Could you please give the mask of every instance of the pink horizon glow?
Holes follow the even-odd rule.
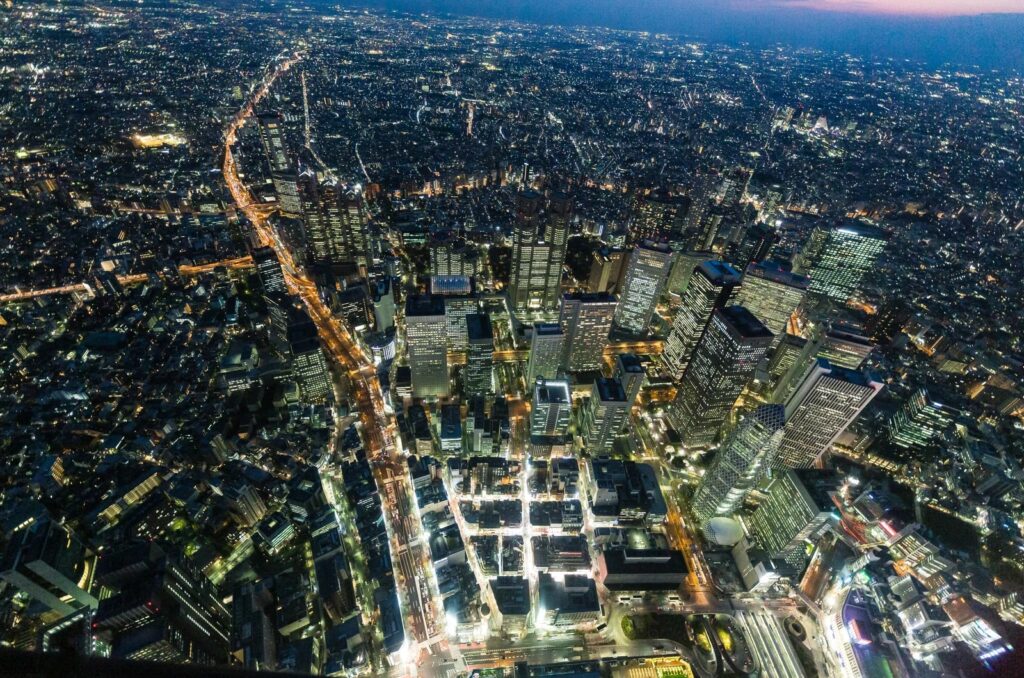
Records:
[[[1024,13],[1024,0],[765,0],[741,0],[745,6],[755,8],[770,5],[802,9],[868,14],[908,15],[925,16],[964,16],[994,13]]]

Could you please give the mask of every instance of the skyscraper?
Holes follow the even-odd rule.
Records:
[[[741,283],[741,275],[731,265],[718,261],[707,261],[696,267],[684,292],[681,305],[663,350],[663,361],[667,371],[673,379],[681,379],[696,346],[715,309],[726,306]]]
[[[748,266],[744,275],[741,288],[736,296],[736,303],[744,306],[779,338],[785,333],[791,316],[804,300],[810,281],[807,277],[785,271],[775,262],[767,262]]]
[[[775,466],[779,468],[810,468],[881,390],[883,386],[871,374],[831,365],[827,360],[818,358],[785,405],[787,425]]]
[[[304,169],[298,178],[298,191],[305,227],[309,258],[313,263],[336,268],[365,268],[369,261],[366,217],[361,196],[340,183],[336,178],[329,177],[321,181],[313,169]]]
[[[479,259],[477,251],[469,246],[464,238],[457,232],[453,230],[442,230],[433,233],[428,243],[430,254],[430,271],[432,276],[474,276],[478,275]]]
[[[664,241],[680,235],[684,228],[684,217],[686,210],[686,205],[684,200],[669,194],[663,190],[656,190],[645,196],[638,196],[635,201],[629,227],[629,243],[639,243],[647,240]]]
[[[783,560],[795,567],[800,568],[807,562],[807,544],[815,542],[820,535],[837,523],[835,507],[830,493],[838,488],[839,480],[835,473],[811,469],[794,471],[790,470],[779,472],[763,490],[764,498],[747,521],[755,541],[771,557]]]
[[[527,383],[534,383],[540,377],[551,380],[557,376],[564,352],[564,335],[560,326],[555,323],[538,323],[533,329],[527,373]]]
[[[746,230],[739,241],[729,248],[729,255],[727,259],[739,270],[745,270],[749,265],[767,260],[779,238],[775,230],[766,224],[756,224]]]
[[[608,337],[616,304],[615,297],[607,293],[572,293],[563,295],[561,312],[559,322],[565,339],[563,364],[569,371],[578,372],[599,369],[603,361],[603,352],[608,343]]]
[[[296,183],[297,179],[296,163],[290,150],[286,134],[284,117],[279,113],[272,112],[259,115],[259,131],[281,213],[290,218],[298,218],[302,215]]]
[[[911,396],[896,412],[890,419],[887,425],[887,432],[890,442],[897,447],[919,453],[924,452],[941,439],[944,433],[949,430],[955,421],[956,411],[951,407],[932,397],[927,388],[919,388]]]
[[[493,371],[493,360],[494,340],[490,317],[486,314],[475,313],[467,315],[466,320],[468,333],[468,355],[467,362],[464,372],[464,388],[467,398],[476,395],[488,396],[494,394]]]
[[[270,294],[282,293],[286,291],[283,269],[277,256],[273,249],[269,247],[258,247],[253,250],[252,256],[260,281],[265,293]]]
[[[616,355],[614,374],[615,378],[619,380],[622,385],[626,395],[626,399],[631,407],[635,403],[646,378],[646,373],[639,358],[635,354],[629,353],[621,353]]]
[[[411,295],[407,298],[406,311],[406,338],[409,364],[411,369],[413,386],[413,395],[420,398],[433,397],[446,397],[449,393],[449,384],[447,354],[447,335],[448,331],[445,313],[445,298],[434,295]]]
[[[83,608],[95,608],[98,601],[90,592],[95,556],[65,527],[49,520],[42,520],[12,533],[0,561],[0,580],[60,615],[67,615]]]
[[[874,269],[878,259],[885,248],[889,237],[885,231],[865,223],[852,221],[837,227],[819,226],[814,229],[798,260],[798,270],[811,278],[810,291],[825,296],[838,303],[845,303],[858,289],[865,276]]]
[[[856,370],[861,367],[875,347],[872,341],[859,333],[853,328],[841,325],[832,325],[817,339],[818,345],[816,357],[827,359],[831,364]]]
[[[622,384],[618,379],[600,377],[594,382],[588,403],[583,411],[582,429],[587,451],[592,456],[611,453],[615,438],[625,426],[629,414],[630,404]]]
[[[690,205],[684,221],[685,231],[693,238],[691,242],[691,249],[698,250],[709,250],[711,243],[704,244],[707,237],[707,217],[711,201],[720,183],[720,177],[715,173],[708,172],[698,176],[693,187],[690,192]]]
[[[703,524],[715,516],[730,516],[739,509],[747,495],[760,479],[773,460],[782,438],[785,421],[784,408],[780,405],[762,405],[741,420],[722,443],[696,489],[692,504],[694,513]]]
[[[603,247],[593,251],[587,290],[593,293],[606,292],[618,293],[625,271],[625,263],[628,258],[625,250]]]
[[[530,415],[530,433],[532,445],[550,448],[551,446],[564,444],[567,438],[572,406],[568,382],[561,380],[552,380],[538,379],[534,385],[532,404]]]
[[[632,335],[641,335],[645,333],[665,286],[671,266],[673,256],[670,248],[665,244],[646,241],[634,248],[630,256],[627,271],[613,319],[616,327]]]
[[[666,286],[667,291],[674,305],[678,305],[685,290],[696,268],[704,262],[717,259],[713,252],[697,252],[688,250],[676,253]]]
[[[690,449],[706,449],[714,444],[719,430],[740,393],[771,344],[774,335],[756,318],[742,306],[730,306],[723,309],[716,309],[695,350],[678,389],[676,398],[668,412],[670,419],[682,438],[684,445]]]
[[[509,290],[509,297],[513,311],[517,314],[533,312],[553,313],[557,308],[560,292],[562,271],[572,214],[572,199],[565,194],[555,193],[546,202],[543,194],[528,189],[517,196],[513,237],[512,266]]]
[[[303,309],[290,305],[288,309],[289,317],[287,332],[287,341],[290,354],[292,374],[305,400],[318,403],[328,400],[332,392],[330,373],[315,324]]]

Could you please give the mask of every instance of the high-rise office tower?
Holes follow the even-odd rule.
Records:
[[[517,195],[513,236],[512,266],[509,290],[509,297],[513,311],[518,314],[533,312],[553,313],[557,308],[560,294],[561,278],[572,213],[572,199],[565,194],[555,193],[546,202],[543,194],[530,190]]]
[[[535,446],[548,446],[565,444],[567,438],[572,406],[568,382],[561,380],[552,380],[538,379],[534,385],[530,422],[531,443]]]
[[[630,404],[622,384],[618,379],[600,377],[595,381],[587,404],[583,411],[582,423],[583,435],[588,453],[593,456],[611,453],[615,438],[625,426],[629,414]]]
[[[365,269],[369,263],[369,250],[367,230],[367,217],[361,194],[342,185],[334,178],[322,183],[320,187],[320,202],[327,246],[327,259],[333,266],[346,266]]]
[[[319,403],[328,400],[332,392],[330,372],[320,341],[316,326],[305,311],[291,304],[288,309],[289,317],[287,331],[287,340],[290,356],[292,374],[305,400]]]
[[[53,521],[46,519],[23,528],[10,535],[0,563],[0,580],[58,614],[67,615],[84,608],[96,608],[98,601],[90,592],[95,557],[69,529]]]
[[[717,516],[730,516],[737,511],[748,494],[767,470],[779,448],[785,423],[784,408],[780,405],[762,405],[742,419],[724,440],[696,489],[692,504],[694,513],[702,524]]]
[[[474,296],[443,296],[447,328],[447,345],[450,351],[466,351],[468,347],[468,335],[467,318],[470,314],[477,313],[479,309],[479,302]]]
[[[849,222],[837,227],[819,226],[814,229],[798,260],[798,270],[811,278],[810,291],[827,297],[838,303],[845,303],[858,289],[865,276],[875,268],[878,258],[885,249],[889,236],[885,231],[862,222]]]
[[[465,276],[472,277],[478,275],[480,260],[477,250],[471,247],[458,232],[451,230],[442,230],[433,233],[428,243],[430,255],[430,271],[432,276]]]
[[[467,397],[478,395],[483,396],[489,396],[494,394],[493,371],[493,360],[494,340],[490,317],[486,314],[475,313],[467,315],[466,319],[468,334],[468,355],[467,362],[464,372],[464,389]]]
[[[774,229],[766,224],[756,224],[746,230],[741,239],[730,248],[727,259],[739,270],[745,270],[750,265],[768,260],[773,248],[778,241],[778,235]]]
[[[187,560],[167,556],[158,548],[147,542],[117,547],[100,560],[96,578],[117,592],[101,601],[92,622],[93,633],[112,642],[114,657],[135,659],[165,659],[193,661],[202,664],[204,659],[226,662],[229,644],[230,615],[209,580]]]
[[[272,248],[268,247],[258,247],[253,250],[252,257],[262,286],[265,293],[269,294],[284,293],[286,289],[284,275],[280,261]]]
[[[699,176],[690,192],[690,205],[684,221],[685,232],[691,235],[691,249],[698,250],[710,250],[710,243],[704,246],[703,242],[706,238],[706,230],[707,218],[712,199],[715,195],[720,182],[720,177],[715,173],[708,172]]]
[[[807,561],[807,545],[815,542],[827,530],[836,525],[838,521],[832,495],[840,485],[839,477],[833,472],[824,472],[813,469],[787,470],[777,473],[763,491],[764,498],[747,520],[752,535],[757,544],[767,552],[770,557],[782,560],[797,568],[801,568]]]
[[[630,256],[626,274],[613,320],[616,327],[632,335],[641,335],[645,333],[664,289],[671,267],[673,253],[667,244],[646,241],[634,248]]]
[[[713,252],[697,252],[688,250],[676,253],[672,267],[666,287],[668,293],[675,306],[681,301],[681,296],[686,288],[696,268],[704,262],[717,259]]]
[[[740,393],[753,374],[758,363],[765,355],[774,337],[761,322],[742,306],[729,306],[715,311],[695,350],[678,389],[676,398],[668,412],[670,419],[682,438],[684,445],[690,449],[706,449],[713,445],[720,429]]]
[[[434,397],[446,397],[449,393],[449,382],[447,356],[447,339],[448,329],[445,312],[445,298],[434,295],[411,295],[407,298],[405,323],[408,359],[412,375],[413,396],[421,398]]]
[[[302,216],[297,186],[296,162],[290,150],[286,135],[284,117],[278,113],[259,114],[259,131],[281,213],[290,218],[298,218]]]
[[[564,335],[560,326],[555,323],[538,323],[533,329],[527,373],[527,383],[533,383],[540,377],[547,379],[554,379],[558,374],[564,352]]]
[[[782,270],[780,266],[773,262],[748,265],[742,281],[742,286],[736,297],[736,303],[744,306],[779,338],[785,333],[791,316],[802,303],[810,282],[807,277]]]
[[[768,371],[769,379],[772,389],[776,388],[783,378],[785,378],[806,353],[806,348],[808,341],[800,336],[786,333],[782,337],[777,339],[768,363]],[[777,398],[775,402],[781,402]]]
[[[635,403],[646,378],[646,373],[639,358],[635,354],[629,353],[621,353],[616,355],[614,374],[615,378],[619,380],[622,385],[626,395],[626,399],[631,407]]]
[[[379,333],[394,327],[394,323],[396,307],[392,279],[386,276],[373,281],[370,286],[374,314],[375,328]]]
[[[576,372],[595,370],[600,369],[603,362],[603,353],[608,343],[608,337],[616,304],[615,297],[607,293],[574,293],[563,295],[562,306],[559,321],[565,339],[563,364],[569,371]]]
[[[679,236],[683,232],[686,207],[685,201],[662,190],[656,190],[645,196],[638,196],[635,200],[629,226],[629,244],[638,243],[648,240],[660,242]]]
[[[696,346],[715,309],[726,306],[739,287],[742,277],[731,265],[718,261],[706,261],[695,269],[683,295],[682,302],[663,350],[663,361],[667,371],[673,379],[681,379]]]
[[[587,290],[593,293],[610,292],[618,293],[626,270],[625,263],[628,259],[627,253],[623,250],[603,247],[593,251]]]
[[[957,414],[955,409],[932,397],[925,387],[916,390],[906,402],[896,411],[887,424],[888,440],[897,447],[919,453],[927,452],[952,427]]]
[[[867,359],[875,346],[871,340],[860,334],[853,328],[842,325],[831,325],[817,340],[818,345],[816,357],[827,359],[831,364],[856,370],[860,368]]]
[[[787,425],[775,466],[779,468],[810,468],[856,418],[883,387],[871,374],[831,365],[826,359],[817,359],[785,405]]]

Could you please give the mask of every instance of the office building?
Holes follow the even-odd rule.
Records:
[[[530,190],[517,195],[513,231],[512,267],[509,289],[509,299],[514,313],[521,314],[537,312],[550,314],[557,310],[560,293],[562,271],[572,212],[572,199],[558,192],[547,199],[538,192]]]
[[[430,270],[431,276],[449,276],[472,277],[477,276],[479,272],[480,261],[479,252],[467,243],[464,237],[454,230],[441,230],[434,232],[428,242],[428,247],[430,255]]]
[[[646,549],[623,548],[625,549],[607,549],[601,552],[598,558],[598,578],[606,588],[612,591],[676,591],[684,582],[689,572],[684,556],[681,551],[654,548]]]
[[[287,308],[288,316],[287,339],[292,375],[300,389],[303,399],[309,402],[320,403],[327,401],[333,392],[330,373],[315,324],[303,309],[291,304]]]
[[[449,384],[447,354],[448,326],[445,311],[445,298],[434,295],[411,295],[407,298],[405,323],[408,359],[411,372],[413,396],[418,398],[445,397],[449,394]]]
[[[679,237],[683,231],[687,205],[684,199],[674,196],[663,190],[656,190],[645,196],[638,196],[635,200],[629,226],[629,235],[628,242],[631,244],[643,242],[648,240],[662,242]]]
[[[889,441],[898,448],[922,454],[940,441],[945,433],[951,429],[957,414],[955,409],[932,397],[925,387],[916,390],[888,421],[886,429]]]
[[[746,270],[749,265],[761,262],[767,261],[779,239],[778,235],[775,230],[768,225],[759,223],[752,226],[745,231],[739,241],[730,247],[727,259],[739,270]]]
[[[580,372],[600,369],[603,362],[603,353],[608,344],[613,315],[616,307],[616,298],[608,293],[574,293],[563,295],[561,312],[559,321],[564,337],[564,354],[562,365],[571,372]]]
[[[634,405],[646,378],[646,373],[638,356],[631,353],[621,353],[616,355],[614,371],[614,376],[622,385],[625,394],[626,400],[630,407]]]
[[[449,351],[467,351],[469,344],[469,339],[467,321],[468,316],[479,312],[479,304],[477,299],[471,296],[445,296],[443,299],[447,330],[446,344]]]
[[[341,184],[335,179],[329,179],[321,184],[319,198],[322,211],[322,220],[326,245],[326,261],[337,267],[347,267],[352,270],[365,270],[369,262],[369,247],[367,229],[367,217],[362,198],[359,192]]]
[[[799,569],[807,562],[808,547],[816,542],[823,533],[838,523],[832,492],[836,491],[840,483],[836,474],[813,469],[793,470],[786,469],[777,473],[762,491],[763,496],[756,510],[746,520],[753,539],[771,558],[780,559]]]
[[[544,628],[571,630],[581,625],[596,623],[601,617],[601,607],[594,580],[587,576],[568,574],[558,579],[547,573],[541,573],[538,578],[538,612],[537,625]]]
[[[615,439],[624,428],[628,419],[631,404],[621,382],[617,379],[600,377],[594,383],[589,400],[583,411],[582,420],[582,431],[587,451],[591,455],[611,454]]]
[[[666,290],[674,306],[681,302],[681,297],[689,282],[696,268],[706,261],[716,260],[716,256],[710,251],[700,252],[688,250],[676,253],[666,286]]]
[[[727,263],[716,261],[707,261],[696,267],[683,295],[682,302],[663,350],[663,362],[668,373],[675,380],[682,378],[696,346],[715,309],[725,307],[739,288],[741,281],[740,273]]]
[[[835,325],[828,328],[818,339],[818,346],[816,357],[826,359],[833,365],[855,370],[860,368],[867,359],[875,347],[874,343],[868,338],[860,334],[852,328],[841,325]]]
[[[645,334],[665,286],[671,267],[673,255],[671,249],[665,244],[646,241],[632,250],[613,320],[615,327],[629,334],[639,336]]]
[[[490,317],[486,314],[473,313],[466,317],[468,336],[468,350],[467,363],[464,370],[464,389],[466,397],[478,395],[489,396],[494,394],[493,361],[494,340]]]
[[[491,591],[497,607],[492,622],[496,631],[509,638],[518,639],[527,632],[530,620],[531,604],[529,581],[525,578],[505,575],[493,578],[490,582]]]
[[[852,221],[839,226],[819,226],[814,229],[797,262],[798,271],[811,277],[810,291],[824,296],[838,303],[844,303],[857,292],[865,276],[874,270],[879,257],[886,247],[888,235],[885,231],[865,223]]]
[[[762,477],[777,453],[783,434],[785,420],[784,409],[781,405],[762,405],[742,419],[723,441],[696,489],[692,503],[693,512],[702,524],[717,516],[731,516],[739,509],[750,491]]]
[[[396,307],[392,279],[388,277],[383,277],[370,283],[370,289],[374,315],[375,329],[380,333],[394,327],[394,323]]]
[[[49,520],[41,520],[19,530],[9,537],[0,566],[0,580],[58,614],[67,615],[84,608],[95,608],[98,602],[95,596],[90,593],[94,556],[67,528]]]
[[[805,296],[810,282],[807,277],[785,271],[775,262],[749,264],[744,275],[741,288],[736,296],[736,303],[745,307],[779,338],[786,332],[791,317],[801,304]]]
[[[779,468],[810,468],[881,390],[883,385],[870,374],[832,365],[825,359],[817,359],[785,404],[787,425],[775,466]]]
[[[254,249],[252,255],[259,279],[265,293],[269,294],[286,293],[286,288],[283,270],[279,260],[273,249],[269,247],[259,247]]]
[[[295,219],[302,217],[297,182],[296,162],[289,148],[284,117],[276,111],[258,115],[260,138],[263,146],[280,210],[283,216]]]
[[[603,292],[614,293],[618,292],[626,272],[626,263],[628,256],[626,250],[603,247],[593,251],[587,290],[593,293],[599,293]]]
[[[715,310],[695,350],[677,392],[676,398],[668,412],[669,418],[682,438],[684,445],[690,449],[706,449],[714,444],[719,430],[743,388],[752,376],[758,363],[765,355],[773,339],[771,332],[745,308],[739,305]]]
[[[695,183],[690,192],[690,205],[684,221],[684,231],[692,237],[691,249],[704,251],[711,249],[711,242],[705,243],[707,236],[708,213],[720,183],[720,178],[717,173],[707,172],[697,177]]]
[[[568,381],[539,379],[535,382],[533,390],[532,407],[530,414],[530,428],[531,444],[539,446],[563,445],[567,439],[572,407]]]
[[[534,383],[538,378],[553,379],[558,376],[564,350],[564,336],[561,326],[555,323],[539,323],[534,326],[531,340],[529,358],[527,369],[527,383]]]

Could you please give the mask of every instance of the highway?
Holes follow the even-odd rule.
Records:
[[[269,219],[264,206],[258,204],[241,180],[232,150],[239,130],[252,115],[258,102],[266,96],[275,80],[301,59],[299,54],[278,64],[255,88],[251,97],[225,130],[223,176],[236,204],[252,226],[260,243],[273,248],[281,263],[287,288],[301,300],[317,328],[326,352],[334,368],[348,376],[357,405],[361,428],[365,436],[368,454],[382,498],[393,558],[397,566],[396,578],[403,612],[409,653],[397,670],[412,672],[432,654],[432,661],[450,661],[452,652],[446,636],[438,598],[433,593],[433,578],[429,558],[419,524],[413,520],[409,508],[414,505],[405,463],[395,441],[397,428],[393,415],[385,406],[383,395],[372,362],[347,329],[331,312],[321,297],[314,281],[298,266],[292,253],[284,244]]]

